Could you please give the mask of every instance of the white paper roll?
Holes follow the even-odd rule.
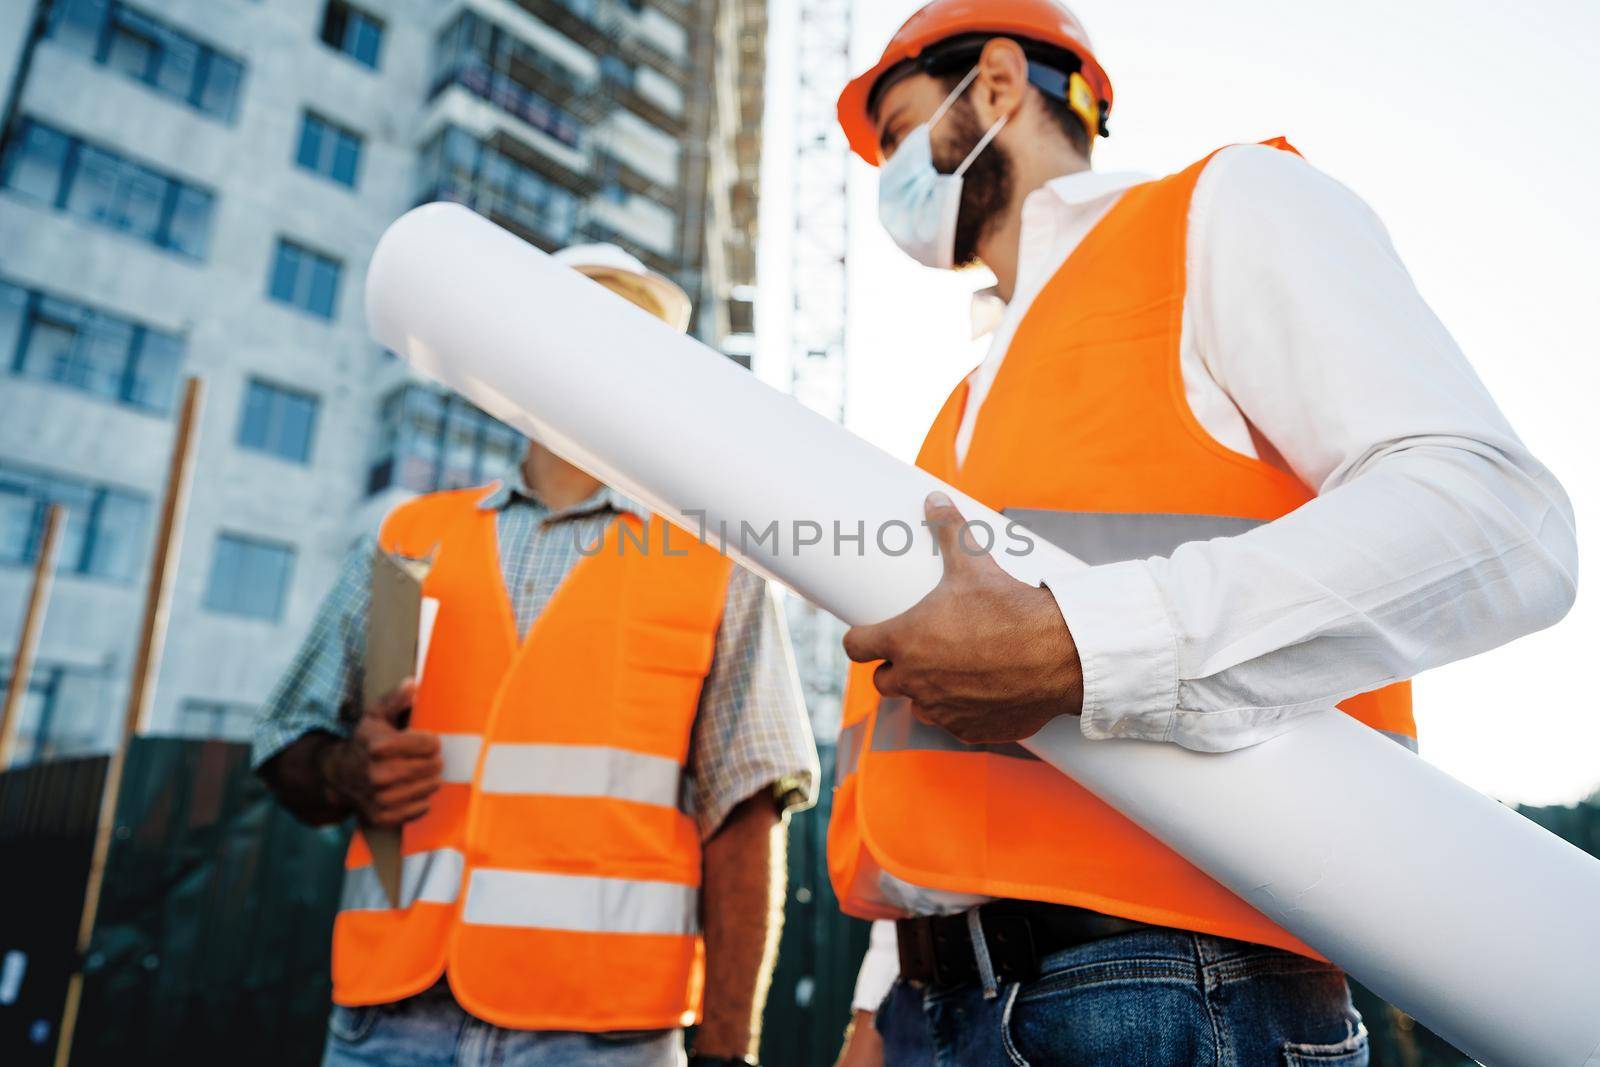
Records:
[[[1600,863],[1335,710],[1307,716],[1296,730],[1249,749],[1215,756],[1137,741],[1085,741],[1074,719],[1058,719],[1026,745],[1376,991],[1475,1058],[1498,1067],[1600,1067]],[[384,234],[367,275],[367,314],[375,338],[428,374],[655,510],[854,625],[879,621],[909,608],[937,583],[942,569],[921,516],[926,493],[945,488],[968,519],[988,523],[1006,545],[1007,520],[775,391],[729,361],[458,205],[434,204],[411,211]],[[995,554],[1007,571],[1028,582],[1075,565],[1072,558],[1041,541],[1028,555]]]

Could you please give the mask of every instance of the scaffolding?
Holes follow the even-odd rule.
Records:
[[[850,75],[852,0],[798,0],[795,102],[796,125],[793,164],[793,222],[791,276],[792,292],[789,388],[799,400],[828,417],[843,422],[846,408],[846,329],[848,306],[849,182],[848,146],[835,114],[835,97]],[[789,624],[805,694],[819,738],[831,742],[838,723],[846,665],[840,641],[844,627],[833,616],[797,598],[789,598]]]

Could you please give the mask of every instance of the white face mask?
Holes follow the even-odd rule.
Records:
[[[879,220],[896,244],[909,256],[927,266],[942,269],[953,268],[955,239],[964,175],[971,165],[1003,128],[1010,116],[1002,116],[985,134],[952,174],[938,172],[932,158],[931,131],[978,76],[976,66],[953,90],[928,121],[910,132],[881,168],[879,191]]]

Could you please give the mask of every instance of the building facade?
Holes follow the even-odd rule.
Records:
[[[152,726],[154,731],[239,736],[299,641],[351,544],[406,493],[489,480],[520,452],[515,433],[419,379],[369,340],[361,309],[365,265],[383,227],[414,204],[442,198],[464,203],[546,250],[589,239],[618,242],[697,296],[696,334],[748,362],[765,29],[763,4],[723,0],[16,0],[0,5],[0,571],[0,664],[13,646],[48,503],[65,502],[69,516],[21,732],[24,755],[94,750],[111,743],[125,701],[150,551],[183,378],[196,374],[206,383],[197,458]]]

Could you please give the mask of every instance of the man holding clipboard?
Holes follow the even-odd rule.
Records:
[[[334,939],[334,1001],[325,1064],[440,1063],[663,1065],[683,1062],[682,1026],[700,1021],[693,1064],[753,1063],[784,897],[781,817],[814,799],[817,762],[781,617],[764,583],[532,441],[521,466],[496,485],[426,494],[393,510],[374,543],[359,545],[267,707],[256,737],[255,764],[282,803],[303,820],[318,825],[358,817]],[[557,257],[643,309],[686,329],[691,308],[682,290],[613,245],[568,249]],[[429,599],[439,604],[430,635],[424,623]]]

